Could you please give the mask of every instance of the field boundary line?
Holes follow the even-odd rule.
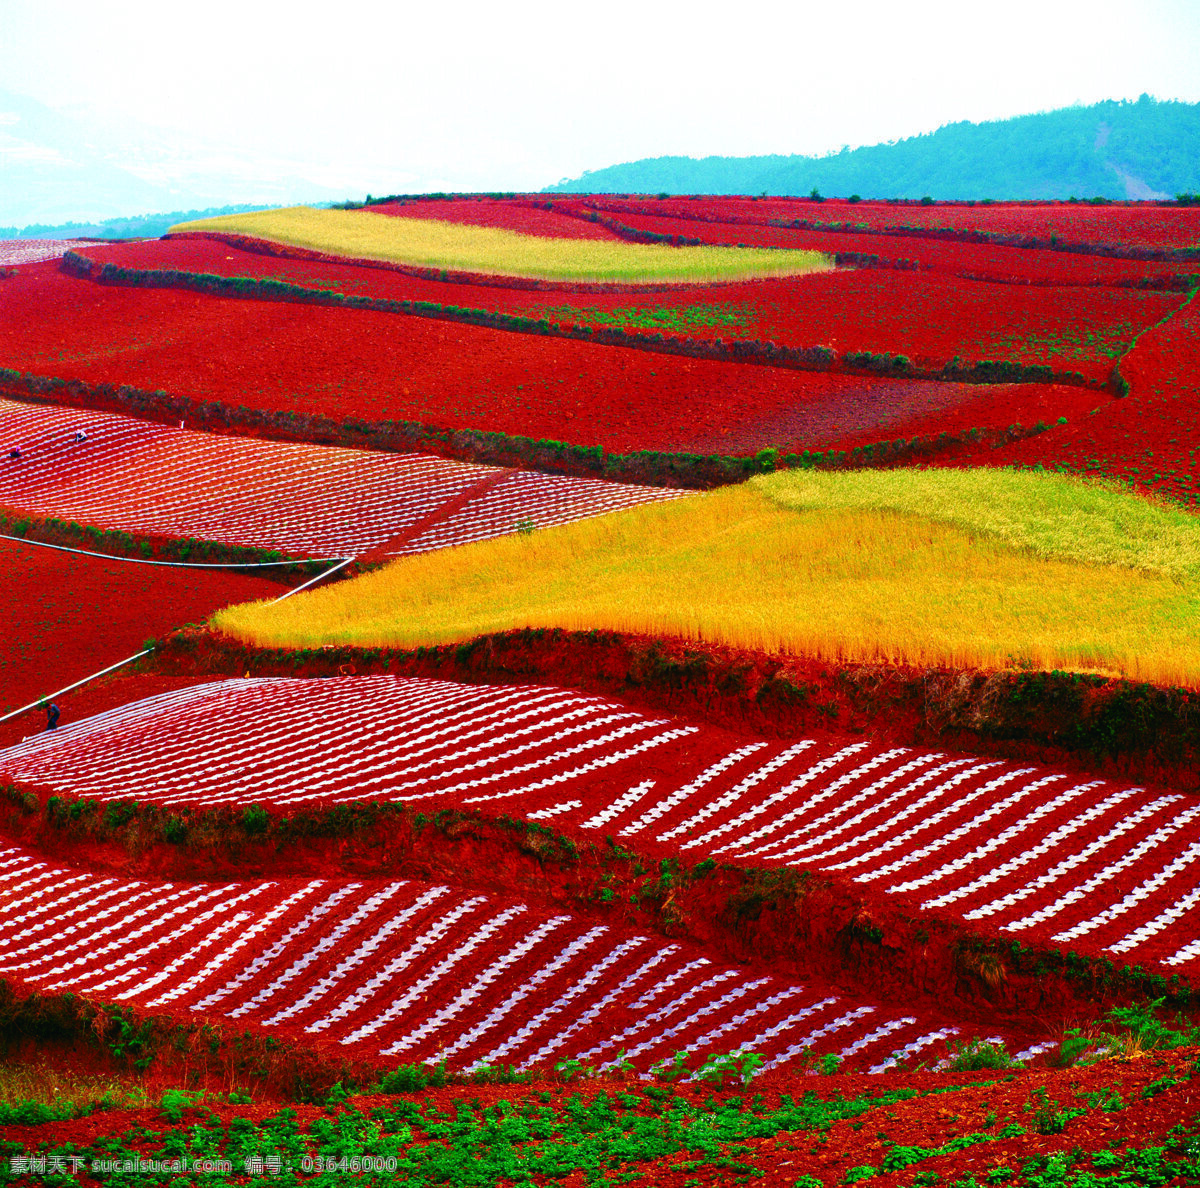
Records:
[[[486,475],[443,502],[396,535],[361,554],[361,560],[368,562],[385,560],[395,555],[398,548],[422,536],[425,532],[468,506],[493,488],[520,471],[514,468],[503,468]]]
[[[357,557],[350,557],[341,560],[335,565],[310,579],[301,585],[289,590],[274,600],[274,603],[278,603],[310,587],[340,569],[356,561]]]
[[[768,341],[747,339],[719,340],[636,332],[626,329],[507,314],[481,308],[411,300],[351,295],[264,278],[231,277],[185,270],[128,269],[69,251],[61,260],[64,273],[96,285],[195,292],[218,299],[268,301],[367,311],[475,326],[505,333],[520,334],[643,351],[652,354],[777,368],[793,371],[875,376],[945,383],[1020,383],[1053,384],[1102,390],[1105,384],[1076,371],[1057,371],[1047,364],[1022,364],[1012,360],[977,360],[968,370],[947,359],[940,367],[915,366],[904,356],[889,351],[879,355],[865,350],[836,352],[826,345],[784,346]]]
[[[51,699],[79,687],[147,655],[156,649],[150,647],[142,650],[137,653],[69,685],[63,688],[44,695],[27,704],[0,717],[0,723],[5,722],[43,704]]]
[[[179,562],[161,561],[96,552],[34,540],[23,537],[0,534],[0,539],[70,553],[107,560],[153,566],[195,569],[211,568],[218,569],[243,569],[300,565],[318,562],[345,561],[345,558],[309,558],[263,562]]]

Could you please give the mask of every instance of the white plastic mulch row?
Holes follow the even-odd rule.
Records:
[[[1010,762],[843,740],[768,742],[645,715],[605,699],[555,688],[466,686],[439,681],[378,676],[309,681],[277,679],[216,682],[162,695],[28,740],[0,754],[0,780],[28,782],[74,796],[205,807],[261,804],[286,812],[364,799],[484,808],[625,839],[686,857],[820,870],[1006,939],[1053,945],[1186,972],[1200,959],[1200,804],[1187,798]]]
[[[227,544],[280,550],[301,557],[357,556],[403,537],[388,553],[424,552],[535,527],[550,526],[679,495],[683,492],[557,476],[512,472],[417,454],[391,454],[208,434],[102,413],[0,400],[0,504],[36,514],[139,534],[200,538]],[[470,491],[483,480],[503,475],[498,482]],[[468,502],[454,511],[447,505],[466,497]]]
[[[35,263],[61,258],[67,251],[92,245],[89,241],[69,239],[0,239],[0,266],[8,266]]]
[[[744,1048],[764,1055],[767,1069],[800,1064],[805,1051],[840,1054],[851,1068],[881,1067],[900,1049],[919,1050],[956,1033],[956,1028],[711,961],[696,950],[562,914],[548,916],[527,906],[439,886],[384,879],[289,879],[203,884],[138,881],[55,867],[16,847],[0,851],[0,971],[44,991],[68,991],[143,1008],[186,1010],[345,1045],[356,1053],[469,1067],[480,1062],[540,1067],[567,1058],[614,1064],[621,1054],[642,1070],[684,1048],[701,1055]]]

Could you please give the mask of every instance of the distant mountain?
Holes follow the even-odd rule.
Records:
[[[91,114],[58,111],[28,97],[0,89],[0,227],[51,226],[70,223],[90,224],[146,212],[213,208],[236,202],[274,206],[336,199],[346,196],[304,176],[304,167],[294,162],[260,157],[131,122],[116,124]]]
[[[110,239],[158,238],[177,223],[230,214],[264,210],[270,207],[244,204],[138,215],[91,221],[74,220],[59,224],[26,224],[22,227],[0,225],[0,239],[69,239],[73,238]]]
[[[814,189],[827,196],[875,198],[996,199],[1065,199],[1071,196],[1142,199],[1163,198],[1200,191],[1200,104],[1155,100],[1144,94],[1137,102],[1113,101],[982,123],[958,122],[929,133],[892,143],[854,149],[823,157],[775,156],[644,159],[584,173],[581,178],[545,188],[544,193],[679,193],[807,195]]]

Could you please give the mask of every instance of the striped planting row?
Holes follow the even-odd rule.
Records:
[[[115,415],[0,400],[0,505],[42,515],[140,534],[201,538],[226,544],[275,549],[300,557],[358,556],[376,549],[388,555],[429,551],[512,532],[521,527],[559,524],[681,494],[661,489],[502,470],[416,454],[401,455],[204,434]]]
[[[1200,956],[1200,804],[1189,798],[1010,762],[843,740],[768,742],[640,714],[618,703],[566,690],[536,686],[492,687],[380,676],[320,680],[236,680],[196,686],[109,712],[0,752],[0,779],[44,786],[60,794],[107,799],[133,797],[170,807],[262,804],[284,813],[368,798],[405,802],[433,810],[450,805],[524,816],[568,832],[629,839],[643,850],[756,865],[819,870],[1007,940],[1051,945],[1190,974]]]
[[[9,239],[0,241],[0,266],[7,266],[42,262],[61,258],[67,251],[84,247],[92,246],[91,241],[68,239]]]
[[[287,812],[370,798],[410,802],[461,798],[495,800],[567,790],[606,769],[630,766],[636,758],[696,732],[697,728],[650,719],[623,706],[572,691],[536,686],[503,687],[467,686],[442,681],[378,677],[323,680],[235,679],[182,689],[43,734],[0,753],[0,777],[52,784],[60,790],[100,799],[135,797],[167,807],[221,807],[256,802]]]
[[[0,849],[0,973],[46,992],[73,992],[152,1011],[197,1012],[238,1026],[257,1025],[299,1042],[337,1044],[354,1055],[470,1067],[481,1062],[543,1067],[563,1058],[613,1064],[622,1054],[642,1071],[683,1048],[700,1056],[743,1048],[763,1054],[767,1068],[795,1068],[806,1051],[841,1054],[850,1068],[882,1067],[897,1050],[928,1048],[957,1031],[942,1020],[891,1011],[828,992],[717,964],[694,949],[564,915],[541,915],[526,905],[401,880],[295,879],[196,884],[128,880],[53,867],[20,848]]]

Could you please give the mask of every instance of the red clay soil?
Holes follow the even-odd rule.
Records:
[[[665,292],[607,294],[521,291],[488,284],[443,284],[446,295],[438,298],[427,291],[434,281],[420,281],[421,291],[412,286],[410,299],[428,299],[508,313],[601,325],[626,318],[628,310],[681,311],[685,320],[679,326],[657,321],[647,328],[689,338],[768,341],[791,348],[825,345],[842,352],[901,353],[920,366],[938,368],[953,360],[1003,359],[1081,373],[1097,383],[1107,379],[1116,354],[1141,330],[1180,305],[1183,295],[1116,288],[1052,288],[993,284],[928,272],[840,269],[808,275],[705,287],[675,286]],[[151,249],[121,245],[84,253],[95,259],[131,267],[150,267],[132,262],[162,253],[169,268],[174,239]],[[354,281],[376,296],[400,296],[403,274],[357,266]],[[719,316],[696,319],[688,311],[715,307]],[[239,260],[218,260],[220,273]],[[264,264],[234,273],[256,275]],[[234,248],[213,255],[237,255]],[[360,274],[378,272],[378,281]]]
[[[911,436],[891,410],[899,390],[895,381],[687,358],[376,312],[211,297],[169,290],[144,290],[92,285],[39,264],[0,288],[0,364],[36,374],[133,386],[206,401],[373,421],[406,420],[448,429],[482,429],[626,452],[646,449],[693,452],[711,448],[741,424],[761,427],[740,437],[749,447],[773,445],[792,450],[823,448],[840,415],[868,438]],[[952,385],[939,398],[970,400],[969,427],[1011,425],[1078,414],[1082,391],[1031,385],[1010,386],[975,405],[979,387]],[[863,412],[862,394],[878,390],[887,396],[874,411]],[[216,345],[238,342],[235,355]],[[790,441],[777,436],[785,429],[796,433]]]
[[[656,935],[693,948],[708,959],[802,985],[815,995],[868,999],[898,1015],[914,1014],[928,1031],[956,1024],[968,1035],[1000,1033],[1013,1051],[1044,1042],[1147,994],[1142,977],[1096,966],[1067,969],[1039,944],[1013,953],[1010,938],[993,936],[932,912],[912,911],[878,890],[819,875],[724,864],[707,874],[680,869],[662,886],[659,863],[679,860],[666,845],[615,846],[575,831],[570,850],[520,821],[445,808],[421,823],[412,809],[402,809],[364,818],[369,823],[334,835],[318,814],[281,825],[276,833],[248,838],[239,827],[237,811],[196,818],[198,839],[177,844],[156,840],[149,818],[111,829],[97,814],[66,822],[46,811],[47,792],[20,785],[23,796],[39,796],[40,811],[28,800],[4,806],[4,841],[22,846],[53,866],[125,878],[214,883],[230,880],[403,879],[489,895],[500,905],[522,904],[541,917],[565,913],[624,935]],[[157,1007],[153,1016],[184,1021],[192,1017],[184,1007]],[[293,1041],[327,1056],[339,1049],[297,1034]],[[605,1038],[606,1022],[595,1021],[594,1043]],[[19,994],[30,991],[18,977],[10,978]],[[169,946],[158,946],[156,959],[167,960]],[[1186,979],[1175,988],[1188,993]]]
[[[148,637],[162,637],[183,624],[201,621],[219,607],[235,602],[277,596],[280,587],[263,579],[218,571],[157,568],[134,563],[93,559],[21,543],[0,540],[0,560],[5,576],[0,613],[0,714],[16,708],[136,653]],[[0,725],[0,745],[8,745],[45,726],[44,716],[38,710]],[[65,718],[79,714],[79,703],[69,694],[57,700]]]
[[[677,357],[383,313],[209,297],[180,292],[99,286],[67,277],[46,266],[34,266],[0,290],[0,364],[41,375],[122,384],[226,404],[374,420],[406,420],[446,428],[481,429],[603,447],[611,451],[690,450],[693,440],[711,441],[732,425],[772,417],[870,383],[860,378]],[[763,443],[805,449],[823,444],[810,440]],[[235,355],[225,351],[227,343],[240,344]]]
[[[1040,437],[998,451],[988,460],[998,464],[1051,465],[1062,462],[1076,470],[1116,478],[1146,490],[1194,505],[1200,500],[1200,479],[1197,474],[1196,453],[1200,438],[1200,299],[1194,299],[1176,314],[1142,335],[1134,349],[1121,361],[1121,373],[1131,387],[1126,398],[1104,402],[1095,415],[1075,420]],[[976,456],[968,454],[961,461],[976,462]]]
[[[753,1114],[780,1108],[782,1093],[799,1102],[810,1092],[825,1101],[911,1091],[908,1099],[883,1103],[821,1129],[784,1131],[741,1141],[731,1167],[726,1143],[693,1147],[655,1160],[620,1162],[621,1179],[644,1188],[695,1188],[739,1182],[747,1168],[762,1188],[792,1188],[809,1176],[826,1185],[845,1183],[850,1168],[870,1167],[872,1184],[884,1188],[908,1188],[920,1172],[919,1183],[1025,1183],[1050,1156],[1080,1160],[1081,1182],[1097,1182],[1088,1156],[1111,1149],[1166,1147],[1168,1164],[1185,1159],[1189,1142],[1195,1126],[1194,1083],[1188,1078],[1197,1052],[1188,1049],[1055,1071],[906,1073],[755,1078],[749,1089],[685,1083],[650,1086],[701,1118],[731,1101]],[[397,1095],[354,1096],[343,1106],[369,1116],[377,1108],[390,1109],[398,1099],[417,1103],[423,1117],[443,1121],[472,1113],[477,1127],[483,1116],[544,1109],[562,1118],[575,1103],[590,1104],[599,1093],[644,1096],[647,1086],[640,1081],[606,1078],[601,1081],[546,1081],[520,1085],[456,1085]],[[150,1158],[169,1130],[181,1135],[214,1115],[226,1129],[237,1118],[257,1127],[269,1123],[280,1107],[255,1090],[256,1105],[231,1105],[215,1099],[188,1111],[172,1126],[159,1109],[105,1110],[80,1119],[6,1128],[5,1137],[22,1152],[86,1148],[116,1135],[142,1134],[134,1145]],[[339,1107],[295,1104],[294,1124],[301,1135],[328,1123]],[[1011,1138],[992,1137],[945,1155],[929,1154],[973,1133],[994,1136],[1007,1125],[1024,1132]],[[1056,1133],[1039,1133],[1037,1111],[1079,1111]],[[881,1164],[892,1149],[915,1149],[917,1163],[886,1171]],[[552,1182],[573,1188],[596,1182],[578,1170]],[[637,1115],[652,1117],[652,1100],[644,1097]],[[45,1182],[39,1176],[11,1181],[31,1185]],[[1040,1183],[1064,1182],[1047,1174]],[[1164,1183],[1161,1179],[1137,1179],[1136,1183]]]
[[[616,233],[600,225],[549,210],[534,203],[498,201],[481,198],[448,200],[410,200],[370,205],[367,212],[399,217],[428,219],[514,231],[521,234],[553,238],[572,238],[615,241],[620,238]]]
[[[1134,203],[995,202],[981,203],[864,201],[855,203],[834,199],[720,197],[655,199],[581,195],[553,197],[555,208],[584,211],[595,208],[616,214],[637,211],[650,215],[759,224],[797,220],[868,227],[879,230],[917,228],[935,234],[942,228],[1048,239],[1052,236],[1070,244],[1118,244],[1141,247],[1192,247],[1200,235],[1200,210],[1196,207]]]
[[[1200,262],[1130,260],[1041,249],[954,242],[939,239],[845,231],[825,231],[656,216],[633,213],[606,216],[624,226],[661,235],[676,235],[709,243],[775,247],[877,256],[881,262],[917,265],[921,271],[992,280],[1001,283],[1063,286],[1100,284],[1125,285],[1143,283],[1152,278],[1171,281],[1182,273],[1200,271]]]
[[[733,425],[708,438],[695,437],[689,448],[698,453],[750,454],[768,445],[797,441],[816,441],[831,449],[843,451],[889,439],[937,438],[940,434],[959,435],[976,428],[1005,428],[1016,425],[1054,424],[1061,416],[1073,421],[1112,399],[1108,394],[1083,387],[1043,384],[976,384],[834,377],[823,397],[773,415]]]

